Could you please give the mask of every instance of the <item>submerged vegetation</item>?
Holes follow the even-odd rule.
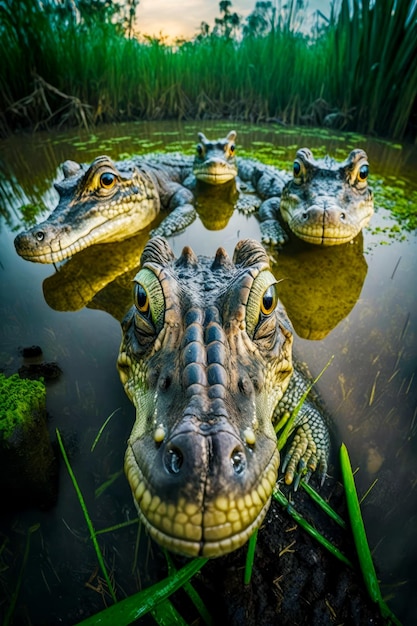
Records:
[[[276,2],[257,2],[251,14],[244,20],[234,12],[230,1],[219,2],[220,14],[213,28],[203,22],[194,40],[169,45],[163,39],[133,37],[133,18],[138,2],[133,0],[121,5],[103,0],[62,3],[57,0],[1,0],[0,5],[0,42],[3,60],[0,69],[0,129],[4,134],[21,126],[46,127],[50,124],[79,124],[88,126],[94,123],[138,119],[179,118],[184,119],[230,118],[251,121],[274,121],[284,124],[303,124],[322,125],[415,140],[417,132],[417,4],[412,0],[343,0],[332,7],[329,19],[319,14],[306,31],[308,15],[302,1]]]

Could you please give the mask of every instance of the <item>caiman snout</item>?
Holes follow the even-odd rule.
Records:
[[[44,263],[52,263],[53,247],[59,249],[59,241],[54,239],[56,234],[55,231],[51,232],[46,228],[42,228],[42,223],[32,228],[17,235],[14,241],[15,248],[18,254],[26,260]],[[57,258],[56,260],[61,260]]]
[[[207,423],[186,418],[177,425],[173,432],[160,443],[153,457],[149,453],[149,440],[141,439],[130,442],[126,456],[126,472],[130,482],[137,507],[153,538],[169,549],[191,556],[217,556],[242,546],[261,522],[267,510],[278,469],[279,455],[275,445],[270,447],[270,462],[261,480],[256,480],[256,454],[239,436],[223,417],[216,422]],[[139,460],[144,471],[139,482],[136,472],[131,471],[132,460],[137,467]],[[147,456],[149,463],[148,467],[143,463]]]
[[[308,242],[316,244],[331,245],[339,244],[345,241],[349,241],[354,237],[356,230],[356,224],[354,224],[347,209],[342,208],[335,198],[324,196],[314,198],[314,203],[294,214],[288,222],[291,229],[298,237]]]
[[[207,494],[207,489],[211,493],[220,492],[230,486],[233,481],[239,482],[247,480],[246,474],[250,464],[253,451],[243,443],[239,436],[225,420],[220,420],[218,425],[202,422],[194,429],[174,434],[165,444],[163,454],[163,470],[180,483],[183,476],[187,482],[191,472],[197,471],[204,482],[202,489],[202,498]],[[179,430],[183,430],[180,426]]]

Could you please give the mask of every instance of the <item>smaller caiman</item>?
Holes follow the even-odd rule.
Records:
[[[125,471],[140,515],[153,538],[164,547],[188,556],[218,557],[243,545],[262,521],[269,507],[280,464],[275,424],[289,418],[310,383],[292,363],[292,327],[278,298],[277,282],[269,268],[269,259],[263,247],[254,240],[243,240],[236,245],[233,261],[221,247],[213,258],[199,257],[187,246],[177,260],[165,238],[155,237],[147,242],[141,257],[141,267],[134,280],[134,304],[122,322],[122,339],[117,365],[126,392],[136,408],[136,420],[128,442],[125,458]],[[330,441],[326,419],[312,400],[306,400],[296,416],[292,429],[294,437],[281,466],[287,484],[297,483],[300,477],[316,472],[322,480],[326,472]]]
[[[193,174],[198,181],[212,185],[217,185],[226,183],[236,179],[238,172],[236,158],[236,131],[233,130],[228,133],[227,137],[213,141],[208,140],[206,136],[202,132],[198,133],[199,143],[197,144],[196,153],[193,163]]]
[[[252,182],[258,195],[266,201],[261,204],[258,212],[263,243],[284,244],[291,234],[311,244],[330,246],[347,243],[356,237],[369,222],[374,212],[373,193],[368,184],[369,166],[367,154],[361,148],[352,151],[341,164],[328,156],[317,161],[309,149],[303,148],[297,152],[293,165],[293,173],[289,181],[286,173],[251,160],[239,164],[239,176]]]
[[[146,163],[140,159],[116,162],[105,156],[99,156],[87,167],[72,161],[66,161],[63,165],[64,180],[54,184],[60,196],[58,205],[45,221],[19,234],[15,239],[15,247],[19,255],[28,260],[43,263],[58,262],[93,244],[120,241],[133,235],[152,222],[162,209],[173,211],[167,218],[179,230],[186,227],[194,218],[193,193],[179,183],[183,172],[179,167]]]

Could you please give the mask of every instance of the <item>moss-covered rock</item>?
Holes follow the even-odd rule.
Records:
[[[46,390],[43,381],[22,379],[16,374],[9,377],[0,374],[0,497],[12,507],[38,506],[43,507],[50,506],[55,501],[57,480],[57,463],[47,428],[46,401]]]

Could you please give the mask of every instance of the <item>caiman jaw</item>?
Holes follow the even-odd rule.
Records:
[[[259,483],[254,485],[253,490],[238,498],[230,498],[226,492],[218,497],[206,507],[202,509],[199,505],[182,497],[175,504],[163,502],[158,494],[152,492],[152,488],[141,472],[130,442],[129,441],[125,459],[125,470],[134,498],[135,503],[141,518],[153,539],[163,547],[190,557],[217,557],[241,547],[261,524],[269,507],[272,491],[276,482],[279,463],[279,453],[276,449]]]

